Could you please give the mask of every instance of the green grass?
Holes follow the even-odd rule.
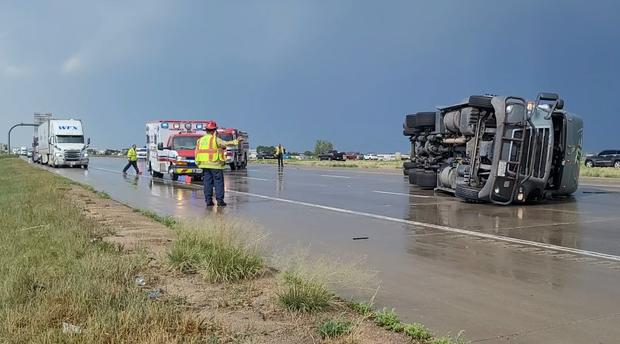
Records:
[[[470,342],[461,338],[462,332],[460,332],[456,337],[448,336],[441,337],[432,339],[429,343],[432,344],[466,344]]]
[[[125,254],[120,247],[99,241],[91,243],[90,239],[100,235],[101,225],[85,217],[66,195],[66,190],[71,187],[68,181],[47,172],[33,168],[19,159],[3,158],[0,163],[0,266],[0,343],[91,343],[95,342],[122,343],[160,343],[197,342],[209,337],[207,323],[182,307],[166,300],[149,301],[144,291],[135,285],[133,277],[147,267],[145,259],[138,256]],[[62,334],[63,321],[83,328],[80,334]]]
[[[265,265],[258,239],[253,239],[243,227],[244,223],[220,219],[213,219],[209,221],[194,223],[180,223],[176,225],[178,238],[174,243],[169,255],[170,264],[180,271],[187,273],[198,273],[211,282],[233,282],[256,277],[264,271]]]
[[[278,291],[277,295],[280,302],[284,307],[292,311],[312,313],[324,310],[330,306],[330,304],[334,299],[334,295],[330,292],[325,284],[315,280],[309,279],[299,274],[292,272],[285,272],[283,275],[283,287]]]
[[[137,209],[136,211],[149,218],[166,226],[166,227],[173,228],[177,225],[177,222],[175,218],[171,216],[163,216],[156,213],[152,211],[148,210]]]
[[[433,337],[430,331],[426,327],[421,324],[417,323],[411,324],[405,324],[403,327],[403,333],[408,336],[415,340],[422,342],[426,342],[432,339]]]
[[[375,314],[373,310],[372,305],[364,302],[349,302],[349,307],[357,313],[365,317],[371,317]]]
[[[396,332],[403,332],[404,327],[394,309],[388,310],[385,307],[383,310],[375,313],[374,316],[374,320],[377,325],[391,331]]]
[[[620,178],[620,169],[615,168],[611,167],[592,167],[590,168],[583,166],[580,169],[580,177],[589,177],[612,178]]]
[[[353,326],[352,322],[340,316],[335,318],[329,319],[325,321],[319,326],[318,331],[322,339],[331,339],[343,336],[352,332]]]

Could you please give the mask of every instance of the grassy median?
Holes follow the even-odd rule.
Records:
[[[620,178],[620,169],[615,168],[611,167],[588,167],[582,166],[580,170],[580,177],[589,177],[610,178]]]
[[[121,247],[91,239],[101,235],[102,225],[86,218],[64,193],[71,187],[68,181],[46,172],[29,167],[24,161],[14,158],[2,158],[0,165],[0,343],[80,342],[139,343],[194,342],[204,337],[207,330],[203,322],[176,305],[165,302],[153,302],[135,285],[134,276],[145,263],[141,256],[124,254]]]

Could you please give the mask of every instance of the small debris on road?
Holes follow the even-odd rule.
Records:
[[[78,334],[82,332],[82,330],[80,326],[75,325],[65,322],[62,323],[63,329],[63,333],[76,334]]]
[[[150,300],[154,300],[161,295],[163,291],[162,290],[161,288],[156,288],[148,293],[148,297]]]
[[[353,237],[352,240],[365,240],[370,238],[366,236],[367,237]]]
[[[135,281],[136,285],[140,286],[144,286],[146,283],[146,281],[144,277],[142,276],[136,276]]]

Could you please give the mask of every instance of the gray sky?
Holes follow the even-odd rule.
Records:
[[[586,150],[618,147],[615,100],[620,93],[619,78],[620,6],[617,1],[597,0],[587,2],[566,0],[540,1],[383,1],[345,0],[153,1],[40,1],[0,3],[0,142],[6,142],[6,132],[13,123],[31,121],[33,112],[52,112],[58,117],[83,119],[94,147],[119,147],[144,143],[144,122],[156,119],[215,119],[221,125],[249,130],[252,145],[284,143],[291,150],[310,150],[317,138],[331,140],[338,149],[365,151],[406,151],[408,145],[401,128],[404,113],[432,110],[434,106],[455,102],[471,94],[492,93],[534,97],[540,91],[558,92],[566,99],[566,109],[584,116]],[[18,129],[13,137],[20,145],[30,142],[32,129]]]

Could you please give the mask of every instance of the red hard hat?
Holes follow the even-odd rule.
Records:
[[[210,130],[214,130],[217,129],[217,123],[214,121],[208,121],[206,124],[206,129]]]

